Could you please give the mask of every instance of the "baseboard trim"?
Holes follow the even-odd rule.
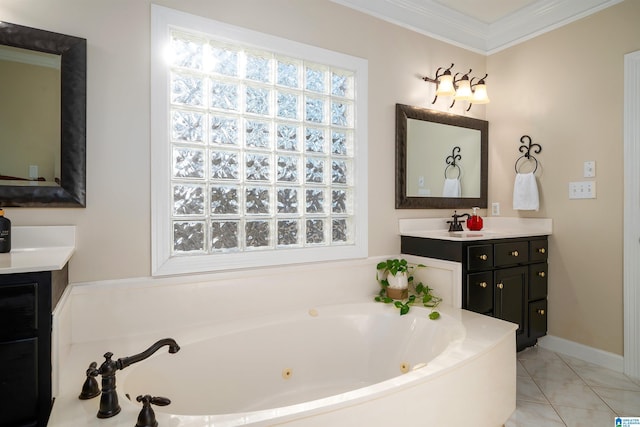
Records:
[[[624,369],[624,360],[623,356],[612,353],[578,343],[554,336],[548,335],[538,339],[538,345],[543,348],[573,357],[622,373]]]

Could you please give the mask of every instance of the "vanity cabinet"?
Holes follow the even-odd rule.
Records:
[[[539,236],[484,240],[450,240],[405,236],[401,236],[401,252],[407,254],[458,262],[462,264],[462,308],[503,319],[518,324],[518,328],[516,337],[518,351],[535,344],[538,338],[546,334],[547,326],[547,291],[548,269],[547,265],[548,247],[548,236]]]
[[[6,274],[0,274],[0,344],[0,427],[46,426],[52,403],[51,378],[51,347],[52,311],[63,290],[68,282],[66,265],[62,270],[52,271]]]

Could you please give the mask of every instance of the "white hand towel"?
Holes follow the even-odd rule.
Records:
[[[515,179],[513,195],[513,210],[533,210],[537,211],[539,208],[539,198],[536,178],[533,173],[517,173]]]
[[[460,197],[461,193],[461,188],[459,179],[450,179],[446,178],[444,182],[442,197]]]

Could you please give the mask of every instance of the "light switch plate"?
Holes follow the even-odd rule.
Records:
[[[569,182],[569,199],[596,199],[596,181],[583,181],[581,182]]]
[[[583,176],[586,178],[594,177],[596,176],[595,167],[596,169],[595,161],[585,161],[584,164],[583,169],[584,167]]]

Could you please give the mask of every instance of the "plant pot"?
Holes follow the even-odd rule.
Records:
[[[408,299],[408,289],[406,288],[401,289],[399,288],[393,288],[387,287],[386,289],[386,293],[387,297],[398,300]]]

